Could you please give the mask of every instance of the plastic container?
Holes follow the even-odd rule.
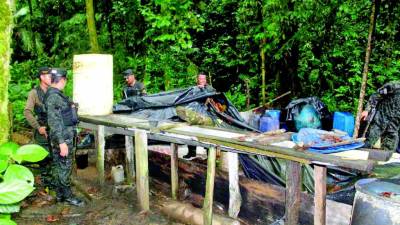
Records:
[[[73,100],[79,104],[78,115],[107,115],[112,113],[113,101],[113,59],[112,55],[100,54],[83,54],[81,55],[74,55],[73,62]]]
[[[276,119],[279,121],[280,120],[280,116],[281,112],[280,110],[266,110],[265,113],[265,115]]]
[[[111,172],[111,173],[114,183],[118,184],[119,183],[123,182],[125,178],[124,177],[124,170],[122,165],[116,165],[118,166],[113,166]]]
[[[400,185],[396,184],[389,180],[367,179],[362,179],[356,183],[356,193],[353,206],[351,225],[400,225]]]
[[[261,116],[259,130],[263,132],[271,131],[280,129],[279,128],[279,119],[274,118],[269,116],[263,116],[262,118]]]
[[[351,113],[347,112],[334,112],[333,125],[333,129],[337,129],[348,133],[349,136],[352,136],[354,131],[354,125],[355,121],[354,117]]]

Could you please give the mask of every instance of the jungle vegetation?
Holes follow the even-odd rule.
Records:
[[[35,75],[39,66],[66,67],[71,72],[73,55],[92,52],[112,54],[114,58],[114,68],[115,90],[120,90],[124,80],[119,74],[128,67],[134,69],[139,80],[144,82],[149,93],[194,85],[196,75],[203,71],[209,76],[210,82],[217,90],[224,92],[241,111],[258,105],[287,91],[292,91],[292,95],[278,104],[284,107],[290,100],[299,97],[318,96],[333,111],[337,110],[355,112],[360,91],[372,5],[376,6],[376,20],[371,42],[372,48],[366,93],[367,97],[386,81],[400,79],[400,1],[396,0],[210,0],[75,0],[68,1],[53,0],[28,0],[15,2],[13,15],[12,50],[10,69],[9,97],[13,114],[13,129],[17,130],[27,126],[22,113],[28,92],[37,82]],[[115,101],[120,99],[119,91],[115,91]],[[261,83],[265,75],[265,88]],[[70,85],[66,92],[72,94]],[[2,12],[2,21],[7,19]]]

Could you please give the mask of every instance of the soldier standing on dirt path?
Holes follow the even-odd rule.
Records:
[[[37,76],[40,82],[39,85],[35,87],[29,92],[28,96],[24,110],[24,115],[29,124],[33,129],[34,142],[39,145],[45,148],[49,153],[47,157],[39,163],[40,167],[41,178],[43,186],[51,186],[51,178],[50,174],[51,166],[51,158],[52,160],[50,144],[48,140],[47,125],[47,116],[44,105],[44,97],[47,90],[51,83],[51,77],[49,73],[50,69],[49,67],[40,67]]]
[[[77,109],[76,105],[66,96],[61,92],[64,88],[67,82],[67,73],[65,69],[57,68],[52,68],[50,72],[51,76],[51,84],[44,98],[45,106],[47,111],[48,119],[47,120],[50,132],[50,138],[53,154],[53,161],[52,172],[56,194],[56,198],[58,202],[65,202],[71,205],[78,206],[83,206],[84,202],[80,199],[74,196],[71,189],[71,178],[73,162],[75,154],[75,148],[76,126],[78,122]]]

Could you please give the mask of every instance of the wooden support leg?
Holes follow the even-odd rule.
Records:
[[[128,183],[132,183],[133,181],[133,177],[135,177],[135,172],[134,153],[134,148],[133,137],[129,136],[125,136],[126,157],[126,163],[127,179]]]
[[[236,153],[228,152],[229,176],[229,206],[228,215],[233,218],[237,218],[238,215],[240,211],[241,203],[242,200],[240,192],[239,183],[239,173],[238,175],[239,165],[238,154]]]
[[[102,125],[98,125],[97,128],[96,135],[96,139],[97,159],[97,169],[99,174],[98,179],[100,184],[104,184],[105,178],[104,164],[105,156],[105,127]]]
[[[179,179],[178,174],[178,145],[174,143],[171,143],[171,185],[172,199],[177,200],[178,198]]]
[[[296,225],[298,224],[300,204],[301,182],[301,164],[297,162],[291,161],[287,161],[286,182],[286,191],[285,214],[285,225]]]
[[[140,205],[142,211],[149,211],[149,179],[148,158],[148,154],[147,135],[145,131],[141,130],[135,130],[135,145],[136,167],[136,177],[137,191],[137,195]]]
[[[203,206],[203,224],[206,225],[212,225],[212,216],[213,200],[214,184],[215,176],[216,154],[216,148],[214,147],[210,147],[209,150],[208,158],[207,163],[207,172],[206,185],[205,196]]]
[[[327,168],[322,166],[316,166],[315,164],[314,169],[315,190],[314,205],[314,225],[325,225],[326,223],[326,184]]]

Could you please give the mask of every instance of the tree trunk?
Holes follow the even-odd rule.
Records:
[[[0,85],[0,144],[5,142],[9,139],[9,134],[10,124],[8,114],[8,85],[10,77],[9,70],[11,51],[10,45],[11,41],[12,26],[11,1],[9,0],[0,0],[0,15],[2,15],[0,18],[0,39],[2,43],[2,48],[0,48]]]
[[[368,69],[372,47],[372,42],[373,34],[376,22],[376,11],[377,13],[376,7],[377,3],[379,6],[379,0],[374,0],[372,4],[372,8],[370,18],[370,22],[366,52],[364,66],[362,76],[362,80],[360,93],[358,105],[354,131],[353,137],[357,138],[358,136],[359,129],[360,125],[360,118],[363,107],[363,101],[364,101],[366,85],[367,81]]]
[[[91,47],[91,52],[96,53],[97,53],[100,51],[97,38],[97,34],[96,30],[94,14],[94,9],[93,0],[86,0],[86,13],[87,23],[89,34],[90,43]]]
[[[261,69],[262,87],[261,85],[262,91],[261,89],[262,97],[262,105],[265,105],[266,103],[266,96],[265,92],[266,88],[266,78],[265,61],[265,51],[263,49],[264,44],[265,46],[266,41],[265,37],[262,41],[261,45],[260,43],[260,47],[261,65]]]

